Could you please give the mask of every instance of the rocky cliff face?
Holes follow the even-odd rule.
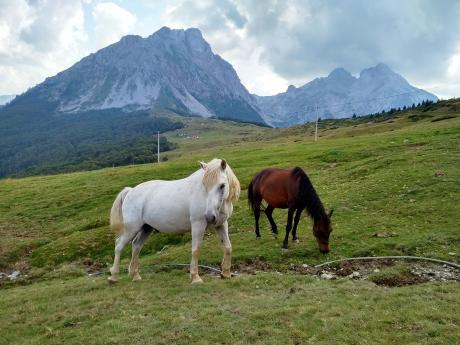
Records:
[[[125,108],[129,110],[142,109],[166,109],[186,114],[208,117],[229,118],[238,120],[264,123],[255,100],[241,83],[233,67],[218,55],[214,54],[198,29],[174,30],[165,27],[146,38],[131,35],[123,37],[120,41],[84,58],[73,66],[55,76],[49,78],[16,99],[13,103],[19,104],[23,102],[30,104],[35,102],[51,104],[57,111],[68,113],[111,108]]]
[[[400,107],[416,104],[425,100],[437,100],[436,96],[423,90],[413,87],[401,76],[393,71],[387,66],[383,64],[363,70],[358,78],[354,77],[347,71],[342,68],[335,69],[326,77],[316,79],[298,88],[291,86],[285,92],[274,96],[256,97],[264,119],[268,124],[278,127],[286,127],[315,120],[317,115],[322,118],[337,118],[350,117],[354,114],[359,115],[369,114]]]

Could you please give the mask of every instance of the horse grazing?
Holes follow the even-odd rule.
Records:
[[[288,208],[288,215],[285,238],[283,244],[283,248],[287,250],[289,235],[292,226],[292,240],[297,241],[297,226],[302,212],[305,208],[313,220],[313,232],[317,240],[320,252],[325,253],[329,252],[329,237],[332,230],[331,223],[332,210],[327,214],[309,178],[301,168],[296,167],[291,170],[284,169],[270,168],[262,170],[253,178],[248,187],[248,201],[255,218],[255,227],[256,237],[260,238],[259,224],[260,210],[262,200],[265,200],[268,205],[265,209],[265,213],[270,223],[273,235],[276,239],[278,233],[276,224],[273,219],[272,215],[275,208]],[[294,222],[293,227],[292,224],[294,212],[295,212]]]
[[[228,279],[231,275],[230,271],[231,263],[231,245],[228,234],[228,221],[233,211],[233,203],[238,200],[240,192],[240,184],[232,170],[225,160],[214,159],[208,163],[201,162],[201,169],[184,179],[171,181],[155,180],[142,183],[133,188],[125,187],[117,196],[112,207],[110,217],[110,223],[112,230],[118,234],[116,241],[114,262],[110,272],[109,282],[116,282],[118,277],[121,252],[126,244],[132,240],[132,257],[129,267],[129,273],[134,281],[141,279],[139,272],[139,254],[144,243],[152,232],[181,233],[191,231],[192,237],[192,257],[190,267],[190,272],[192,283],[203,282],[198,273],[198,263],[200,248],[206,228],[211,225],[217,229],[224,248],[224,253],[221,276]]]

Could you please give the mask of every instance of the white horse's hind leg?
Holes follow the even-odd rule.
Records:
[[[129,267],[129,273],[134,281],[138,281],[142,279],[139,273],[139,254],[145,242],[150,235],[154,231],[151,227],[144,225],[141,231],[139,231],[135,237],[132,242],[132,258]]]
[[[116,239],[115,252],[114,262],[112,267],[110,270],[111,275],[108,279],[109,283],[114,283],[118,281],[118,276],[120,263],[121,253],[126,244],[134,237],[139,230],[135,231],[129,231],[129,229],[126,229],[124,233],[119,237]]]
[[[190,275],[192,280],[192,284],[195,283],[202,283],[203,281],[199,275],[198,268],[198,263],[201,245],[206,227],[206,223],[200,222],[192,223],[192,257],[190,267]]]
[[[224,253],[223,259],[221,267],[222,270],[221,275],[222,278],[230,278],[231,276],[230,267],[231,269],[231,257],[232,247],[228,234],[228,223],[224,222],[219,228],[218,230],[219,236],[223,245]]]

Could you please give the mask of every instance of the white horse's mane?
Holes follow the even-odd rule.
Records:
[[[203,178],[203,183],[206,189],[208,189],[215,185],[219,180],[220,174],[224,173],[221,164],[222,160],[215,158],[207,163],[207,164]],[[239,181],[233,172],[231,168],[227,162],[225,171],[227,175],[229,183],[229,195],[227,200],[232,202],[236,202],[239,197],[241,189]]]

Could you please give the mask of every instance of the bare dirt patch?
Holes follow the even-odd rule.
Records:
[[[390,287],[395,287],[437,281],[441,282],[454,281],[460,281],[460,270],[454,267],[442,264],[420,261],[403,261],[391,259],[383,260],[347,261],[326,267],[317,268],[306,264],[292,264],[286,269],[274,269],[273,266],[259,258],[255,258],[241,262],[234,266],[234,271],[238,273],[253,274],[260,272],[277,272],[308,275],[315,276],[322,279],[339,279],[369,280],[378,285]]]
[[[234,265],[234,269],[237,273],[254,274],[255,274],[259,272],[274,271],[271,264],[262,260],[261,258],[256,258],[252,259],[249,259],[239,263],[235,266]]]

